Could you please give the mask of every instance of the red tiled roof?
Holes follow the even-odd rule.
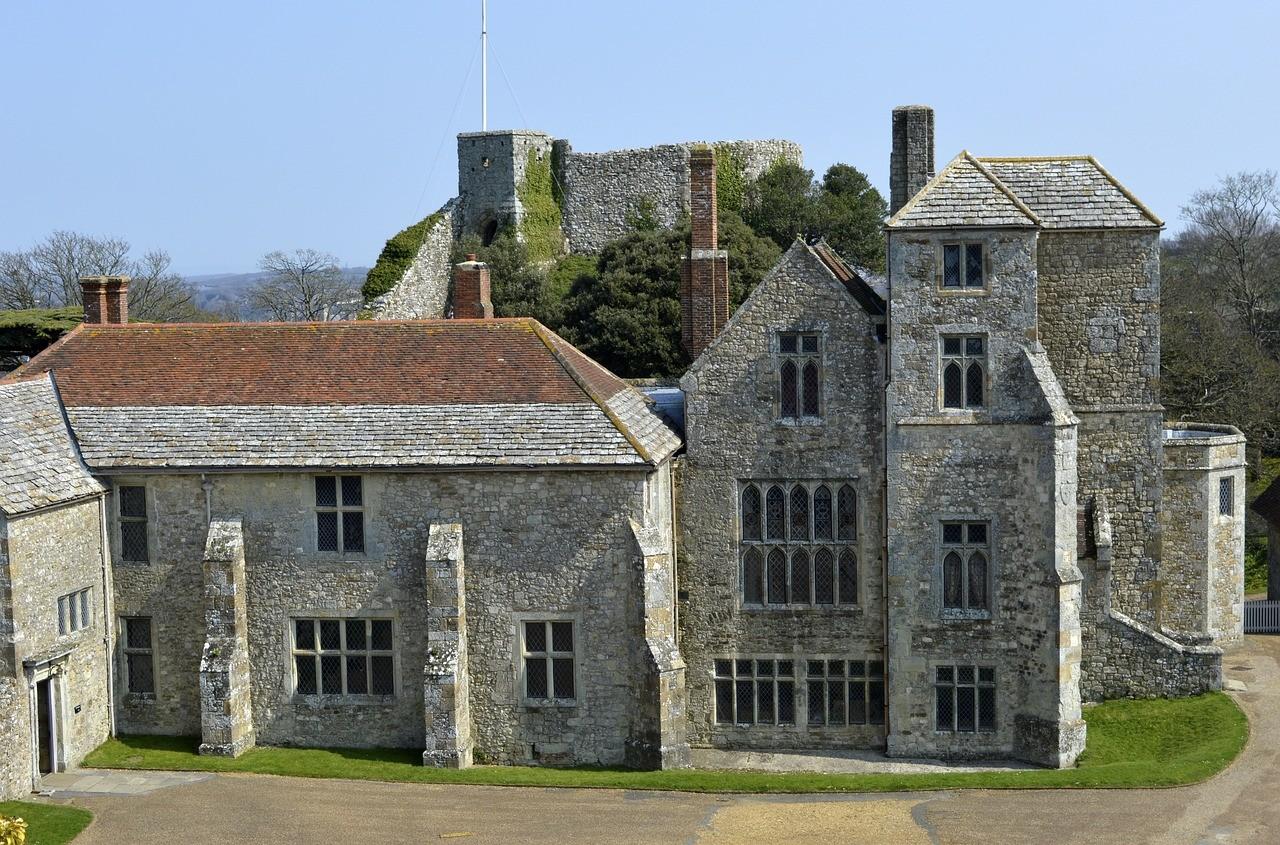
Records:
[[[626,386],[622,381],[529,318],[481,320],[371,321],[314,323],[142,324],[79,327],[17,371],[11,378],[55,370],[63,401],[68,407],[95,406],[334,405],[592,403],[584,385],[604,401]]]

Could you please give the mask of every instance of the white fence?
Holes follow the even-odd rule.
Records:
[[[1244,606],[1244,633],[1280,633],[1280,601],[1245,601]]]

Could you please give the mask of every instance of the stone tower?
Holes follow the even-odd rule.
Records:
[[[459,193],[461,214],[461,234],[478,234],[488,244],[502,225],[509,222],[519,233],[524,211],[519,198],[519,188],[524,182],[530,156],[550,159],[553,139],[545,133],[531,130],[503,130],[458,134]]]
[[[896,214],[934,175],[934,113],[931,107],[920,105],[894,107],[892,115],[892,148],[890,166],[891,197],[889,211],[890,215]]]
[[[696,359],[714,339],[729,318],[727,263],[727,251],[718,247],[715,151],[709,145],[692,148],[689,159],[690,177],[690,208],[692,231],[689,254],[684,259],[681,270],[681,315],[682,341],[692,360]]]

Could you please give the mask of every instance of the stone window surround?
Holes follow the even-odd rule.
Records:
[[[944,519],[938,521],[938,553],[941,559],[940,585],[943,592],[942,603],[942,618],[947,619],[989,619],[991,615],[992,595],[992,528],[990,519],[954,520]],[[986,568],[984,591],[987,606],[983,608],[968,607],[969,595],[969,564],[971,556],[975,551],[985,556]],[[947,607],[945,593],[945,559],[952,552],[958,553],[961,559],[962,582],[961,587],[961,601],[964,607]],[[961,524],[965,535],[960,542],[946,542],[943,536],[945,524]],[[985,525],[987,537],[984,544],[972,543],[968,540],[967,533],[971,524]]]
[[[823,652],[781,652],[753,651],[748,653],[731,652],[715,653],[707,663],[706,676],[711,694],[711,705],[708,709],[707,719],[713,732],[741,734],[765,730],[809,733],[863,735],[869,730],[883,732],[885,725],[873,723],[825,724],[809,724],[808,719],[808,661],[863,660],[867,662],[885,662],[882,655]],[[717,722],[715,702],[715,660],[778,660],[795,662],[792,678],[795,683],[793,706],[795,715],[795,722],[786,724],[766,723]],[[887,703],[887,663],[884,677],[886,683],[885,698]],[[954,665],[953,661],[939,661],[940,665]],[[929,670],[932,679],[932,665]]]
[[[948,512],[935,516],[933,540],[934,555],[933,578],[934,585],[932,602],[935,616],[947,622],[991,622],[998,618],[997,588],[1000,582],[999,573],[1000,569],[999,556],[996,551],[999,547],[1000,534],[997,522],[990,514],[981,514],[974,512]],[[949,522],[982,522],[988,525],[987,568],[987,588],[988,608],[984,610],[946,608],[943,590],[943,563],[946,553],[953,547],[942,543],[942,525]],[[941,665],[949,665],[944,660]]]
[[[114,564],[133,567],[143,567],[154,566],[156,561],[156,552],[153,526],[156,522],[155,499],[152,488],[146,479],[134,477],[130,478],[121,476],[113,479],[107,512],[113,527],[109,533],[112,560]],[[141,487],[145,490],[147,553],[147,560],[143,561],[127,560],[123,557],[121,545],[120,491],[121,487]]]
[[[583,682],[583,656],[584,652],[582,640],[584,629],[581,612],[531,612],[512,612],[512,652],[513,692],[517,707],[521,711],[537,712],[543,710],[573,710],[584,706],[586,697]],[[574,651],[574,686],[575,698],[571,700],[541,699],[529,699],[524,696],[525,685],[524,670],[524,622],[548,622],[567,621],[573,623]]]
[[[798,706],[800,689],[804,682],[799,671],[799,659],[793,655],[737,655],[732,657],[717,656],[711,660],[709,674],[711,679],[712,703],[710,715],[713,726],[720,729],[733,728],[745,730],[759,728],[795,728],[801,717]],[[740,714],[736,690],[739,683],[748,682],[752,688],[751,721],[742,721],[738,718],[723,722],[719,717],[718,688],[723,681],[729,681],[732,690],[731,704],[735,717]],[[758,720],[760,701],[760,686],[762,682],[771,685],[770,705],[772,716],[768,721]],[[791,720],[782,721],[780,683],[791,683]],[[790,664],[790,674],[782,674],[777,666],[781,662]],[[759,663],[770,663],[770,673],[760,674]],[[717,671],[717,663],[728,663],[728,673]],[[739,662],[751,663],[749,671],[743,672],[739,666]]]
[[[859,484],[860,478],[855,475],[841,479],[821,478],[763,479],[754,478],[740,479],[733,487],[732,511],[734,515],[734,557],[736,578],[735,599],[739,611],[769,613],[803,611],[842,612],[861,612],[866,595],[863,582],[864,562],[867,557],[861,541],[869,534],[862,523],[867,509],[864,505],[865,498]],[[803,548],[809,552],[811,574],[813,565],[813,555],[821,548],[831,549],[834,557],[833,578],[838,599],[840,551],[846,549],[853,552],[857,593],[857,601],[826,604],[792,603],[771,605],[767,600],[767,579],[765,600],[762,604],[746,603],[744,588],[744,552],[749,547],[758,548],[763,556],[766,580],[768,550],[776,546],[788,551],[787,579],[789,592],[791,579],[789,550]],[[787,512],[784,521],[789,524],[790,488],[801,483],[809,489],[809,514],[810,536],[816,537],[813,527],[813,492],[821,485],[827,486],[832,492],[833,539],[798,541],[788,539],[768,540],[765,527],[768,488],[775,484],[781,485],[786,493]],[[759,489],[761,496],[761,540],[743,540],[742,511],[743,490],[752,485]],[[855,533],[852,539],[836,539],[839,489],[847,484],[855,493]]]
[[[824,415],[828,409],[825,358],[827,347],[828,332],[826,326],[812,323],[799,323],[786,325],[770,325],[767,329],[769,336],[769,352],[771,361],[773,384],[773,417],[775,425],[787,427],[808,426],[820,426],[825,424]],[[802,361],[807,357],[815,357],[818,365],[818,392],[819,412],[817,416],[783,417],[781,404],[781,366],[787,358]],[[795,355],[785,354],[780,351],[780,338],[782,334],[818,335],[818,351],[816,356]],[[802,371],[798,376],[798,395],[802,411],[803,386]]]
[[[934,241],[935,261],[935,292],[944,297],[983,297],[991,294],[992,265],[989,238],[977,237],[958,238],[953,236]],[[963,278],[965,262],[964,247],[971,244],[977,244],[982,247],[983,259],[983,285],[979,287],[944,287],[944,253],[947,246],[961,246],[961,269]]]
[[[925,685],[928,690],[929,733],[936,737],[947,737],[948,741],[986,746],[1001,732],[1002,726],[1011,724],[1012,720],[1003,712],[1004,698],[1000,693],[1002,683],[1001,660],[982,657],[952,657],[928,660]],[[993,682],[980,684],[994,688],[994,728],[977,729],[977,700],[975,692],[975,731],[939,729],[936,720],[936,708],[937,668],[942,667],[959,667],[970,666],[975,668],[975,689],[979,686],[977,672],[982,669],[991,669],[993,673]],[[958,686],[971,686],[955,684],[953,675],[952,690]]]
[[[95,618],[93,603],[93,586],[88,586],[60,595],[56,600],[58,638],[70,637],[93,627]]]
[[[936,412],[944,416],[965,415],[978,419],[990,414],[992,391],[991,341],[989,332],[971,327],[962,326],[955,330],[945,327],[937,327],[936,366],[937,403]],[[963,407],[948,407],[945,403],[944,372],[949,361],[960,361],[962,376],[961,388]],[[968,371],[970,362],[980,361],[983,376],[982,383],[983,393],[981,405],[968,406]],[[981,357],[970,355],[965,347],[965,339],[979,337],[983,340],[983,353]],[[944,353],[944,342],[950,338],[960,338],[962,347],[960,355],[948,355]]]
[[[309,499],[307,507],[311,514],[308,534],[312,549],[317,556],[339,559],[347,557],[365,558],[370,556],[369,518],[370,500],[366,474],[358,471],[344,472],[312,472],[308,486]],[[358,511],[362,516],[362,549],[349,551],[344,550],[343,513]],[[322,512],[337,512],[337,550],[320,550],[319,545],[319,528],[318,515]],[[342,480],[345,476],[360,478],[361,505],[349,506],[343,504]],[[333,478],[335,482],[335,507],[323,506],[318,504],[316,480],[322,478]]]
[[[1227,522],[1235,518],[1235,505],[1236,495],[1234,474],[1230,473],[1217,477],[1217,506],[1214,510],[1215,520],[1219,523]],[[1226,509],[1222,508],[1224,504],[1228,505]]]
[[[131,703],[156,701],[161,685],[161,675],[157,669],[157,652],[158,634],[154,616],[136,613],[134,614],[121,614],[118,618],[117,638],[118,652],[117,686],[121,695],[126,696]],[[132,654],[149,654],[152,666],[152,692],[142,693],[131,691],[128,686],[128,656]],[[150,643],[146,648],[129,646],[127,636],[127,620],[132,618],[145,618],[149,620]]]
[[[289,704],[310,703],[316,702],[326,705],[367,705],[386,704],[400,698],[403,693],[402,678],[402,626],[399,619],[399,614],[392,610],[374,609],[354,609],[315,608],[289,611],[283,617],[282,653],[284,678],[288,680],[281,697],[282,701]],[[294,655],[295,619],[332,620],[363,619],[391,620],[392,624],[392,662],[394,675],[395,691],[393,695],[298,694],[294,692],[296,685],[296,674]]]

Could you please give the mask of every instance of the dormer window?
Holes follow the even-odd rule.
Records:
[[[820,338],[818,333],[794,332],[779,332],[778,337],[779,384],[779,416],[785,420],[796,420],[804,417],[815,418],[821,416],[821,373]]]
[[[943,244],[942,279],[942,288],[951,290],[984,288],[986,284],[984,249],[982,242]]]

